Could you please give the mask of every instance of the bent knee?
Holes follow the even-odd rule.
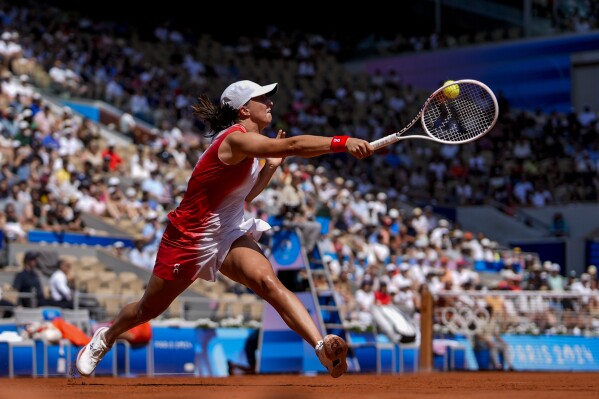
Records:
[[[257,281],[251,283],[250,288],[260,296],[265,299],[268,297],[274,297],[280,294],[285,288],[279,280],[274,276],[263,276]]]

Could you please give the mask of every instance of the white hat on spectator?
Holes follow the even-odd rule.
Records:
[[[386,271],[391,272],[396,270],[397,269],[397,265],[394,264],[394,263],[390,263],[386,265]]]
[[[25,118],[31,117],[33,114],[32,110],[28,108],[26,109],[22,112],[22,116]]]
[[[124,246],[124,245],[123,241],[117,241],[112,245],[116,248],[123,248]]]
[[[158,213],[156,211],[152,210],[150,210],[146,215],[146,219],[149,220],[153,220],[158,218]]]
[[[543,262],[543,268],[548,271],[554,270],[553,269],[553,262],[549,261],[551,260],[547,260]]]
[[[125,192],[126,196],[131,197],[135,196],[137,193],[136,189],[132,187],[128,187]]]
[[[590,274],[586,273],[582,273],[580,277],[580,280],[583,281],[590,281],[591,277]]]
[[[441,227],[448,227],[449,224],[447,220],[445,219],[440,219],[438,223],[438,226]]]
[[[410,266],[409,263],[405,262],[402,262],[399,266],[399,270],[401,271],[405,271],[409,270]]]
[[[561,266],[557,263],[552,263],[552,265],[551,270],[556,272],[560,272],[561,268]]]
[[[348,229],[348,232],[352,234],[356,234],[363,230],[364,229],[364,225],[361,223],[356,223]]]
[[[1,39],[4,40],[11,40],[12,36],[10,32],[3,32],[1,36]]]
[[[400,217],[399,216],[399,211],[397,209],[393,208],[391,209],[390,209],[388,213],[389,217],[394,218]]]
[[[405,289],[410,287],[411,285],[411,283],[407,280],[400,280],[397,284],[398,288],[401,289]]]
[[[270,96],[276,93],[277,89],[277,83],[274,83],[263,86],[249,80],[243,80],[230,84],[223,92],[220,99],[221,105],[228,105],[232,108],[238,110],[245,104],[253,98],[258,97],[263,95]]]
[[[504,279],[518,281],[522,280],[522,276],[514,272],[513,270],[509,269],[504,269],[501,274]]]
[[[587,269],[587,272],[590,274],[597,274],[597,267],[594,265],[589,265]]]
[[[19,126],[19,129],[23,130],[29,128],[29,123],[26,121],[21,121],[18,126]]]
[[[387,198],[387,194],[383,192],[379,192],[377,195],[377,200],[381,201],[385,201]]]
[[[418,216],[422,215],[422,209],[417,207],[415,208],[413,208],[412,213],[413,215]]]
[[[29,80],[29,76],[25,74],[22,74],[19,76],[19,80],[22,82],[28,82]]]
[[[505,279],[512,279],[515,274],[515,273],[513,270],[509,269],[503,269],[500,274]]]
[[[109,186],[116,186],[120,184],[120,179],[117,177],[115,176],[113,176],[109,178],[108,183]]]

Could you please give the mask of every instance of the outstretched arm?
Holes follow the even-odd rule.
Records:
[[[348,153],[357,158],[362,159],[372,154],[373,150],[372,146],[365,140],[349,137],[344,137],[341,143],[344,144],[344,148],[339,148],[338,142],[336,147],[331,137],[326,137],[310,135],[304,135],[281,139],[277,139],[269,138],[257,133],[231,133],[222,143],[229,147],[232,160],[239,160],[248,156],[261,158],[278,157],[297,156],[307,158],[344,150]]]

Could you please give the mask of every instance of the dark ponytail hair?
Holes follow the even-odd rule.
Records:
[[[198,102],[192,106],[193,114],[197,116],[203,123],[209,126],[210,130],[203,134],[207,137],[214,137],[219,132],[231,126],[239,121],[238,116],[238,110],[236,110],[227,104],[220,106],[215,105],[206,94],[198,96]]]

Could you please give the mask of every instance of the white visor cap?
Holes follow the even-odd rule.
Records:
[[[227,104],[234,109],[238,110],[251,99],[257,97],[264,95],[270,96],[275,94],[277,90],[277,83],[273,83],[268,85],[262,86],[254,82],[247,80],[243,80],[231,84],[222,93],[220,101],[221,102],[221,106]]]

